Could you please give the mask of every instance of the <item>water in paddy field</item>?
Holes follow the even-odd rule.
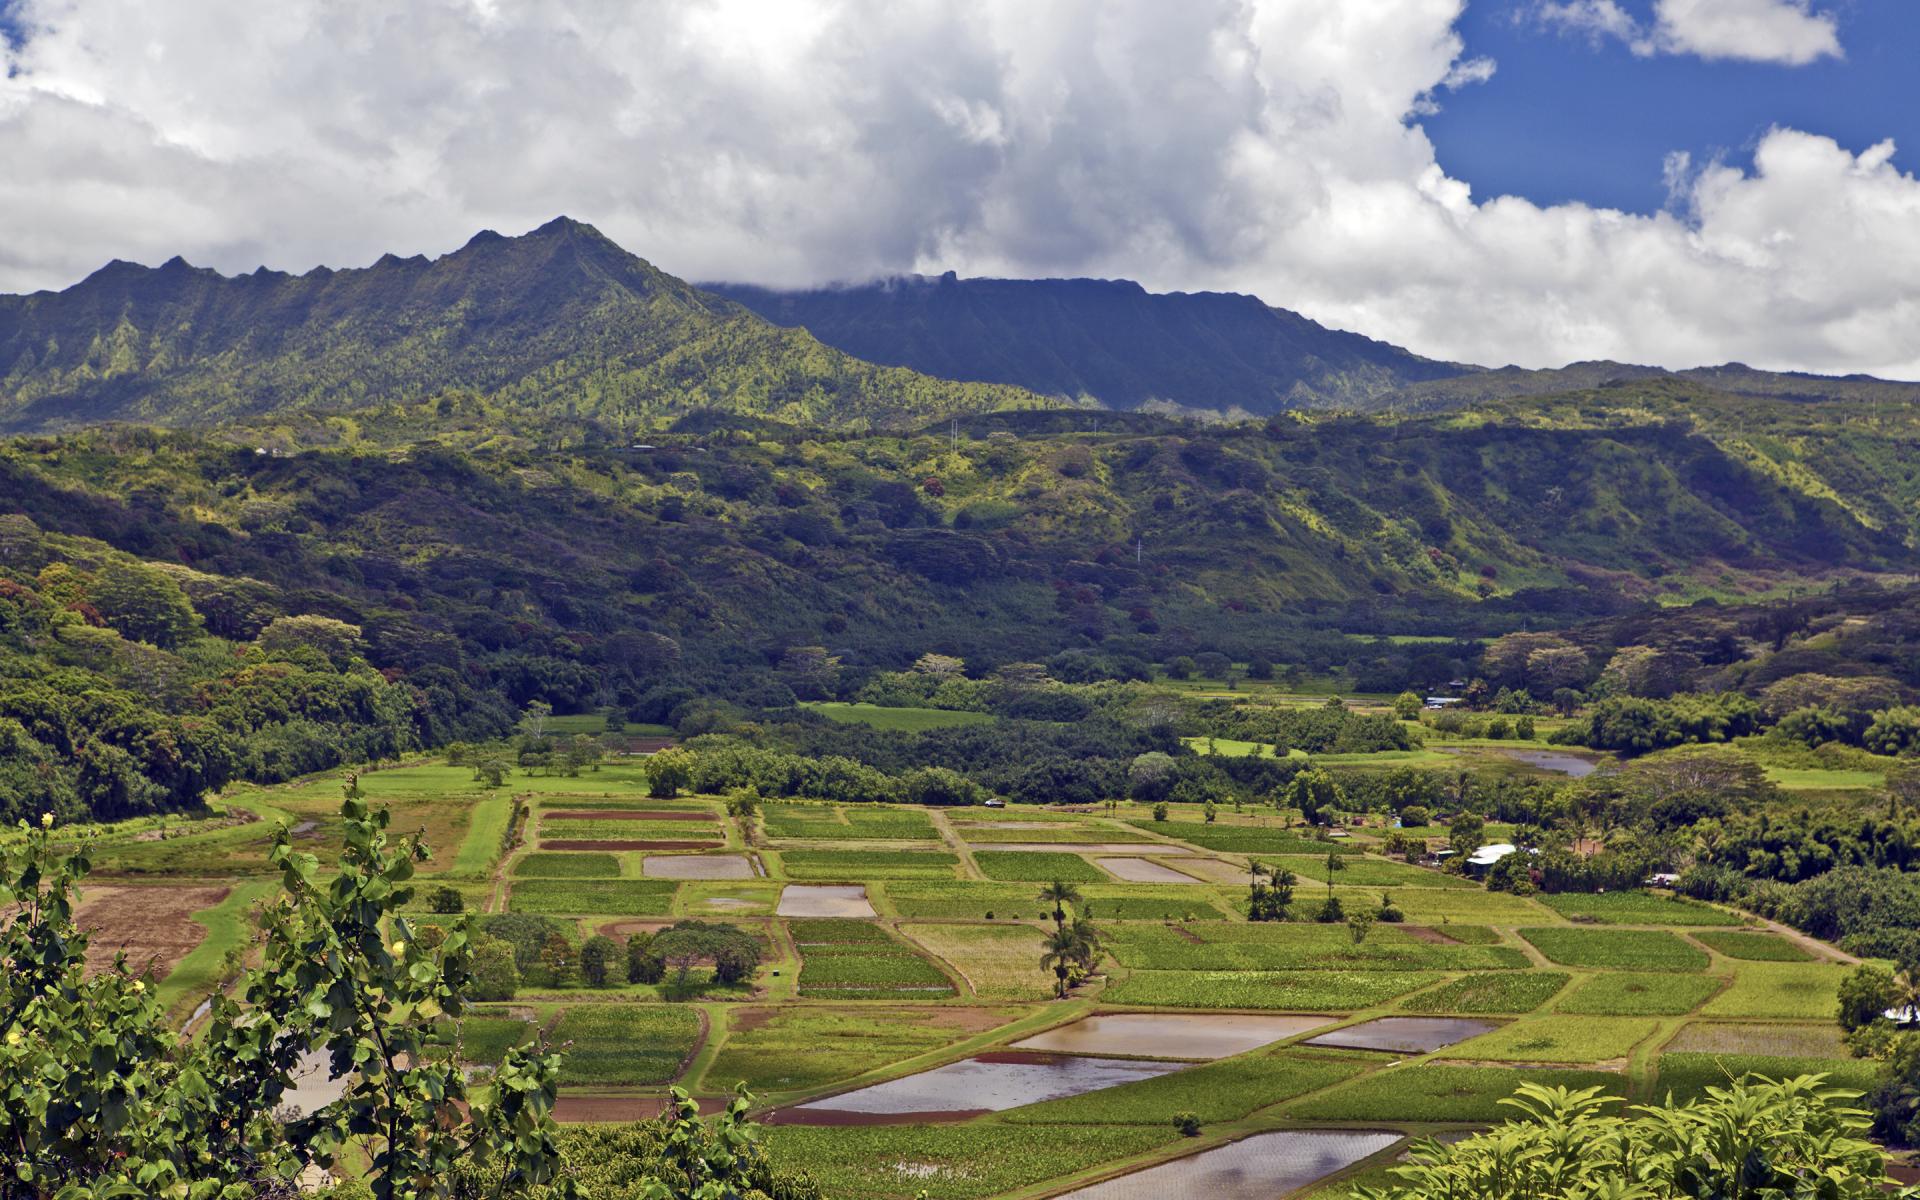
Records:
[[[1508,758],[1544,770],[1556,772],[1575,778],[1582,778],[1591,774],[1597,769],[1598,763],[1573,755],[1548,751],[1529,751],[1515,750],[1499,752]]]
[[[1491,1031],[1499,1027],[1499,1022],[1462,1018],[1438,1017],[1383,1017],[1312,1038],[1306,1044],[1314,1046],[1413,1053],[1427,1053]]]
[[[1267,1200],[1307,1186],[1396,1144],[1403,1137],[1400,1133],[1365,1131],[1288,1131],[1262,1134],[1067,1193],[1056,1200],[1166,1200],[1171,1197],[1205,1197],[1209,1200]]]
[[[1121,1060],[1060,1054],[1001,1052],[964,1060],[918,1074],[795,1106],[791,1114],[845,1113],[897,1116],[1000,1111],[1046,1100],[1064,1098],[1186,1069],[1189,1063]]]
[[[1079,1054],[1122,1054],[1161,1058],[1209,1060],[1236,1055],[1328,1025],[1331,1019],[1321,1016],[1123,1013],[1093,1016],[1014,1043],[1012,1048]]]
[[[683,855],[650,855],[642,862],[642,876],[649,878],[706,880],[748,880],[756,877],[751,861],[743,855],[730,855],[687,854]]]
[[[1123,881],[1138,883],[1171,883],[1190,884],[1202,881],[1166,866],[1143,858],[1132,857],[1096,858],[1096,864]]]

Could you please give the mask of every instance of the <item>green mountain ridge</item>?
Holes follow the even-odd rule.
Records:
[[[21,432],[117,420],[161,424],[224,423],[276,413],[337,411],[377,403],[476,393],[536,412],[593,416],[638,431],[684,412],[711,409],[840,427],[884,426],[946,414],[1049,403],[1016,389],[954,383],[856,361],[797,330],[781,329],[659,270],[583,224],[562,217],[518,238],[483,232],[441,259],[384,257],[368,268],[227,276],[174,259],[156,269],[116,261],[66,291],[0,298],[0,427]]]

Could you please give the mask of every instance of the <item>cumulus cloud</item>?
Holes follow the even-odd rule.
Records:
[[[1675,54],[1802,66],[1824,57],[1843,57],[1835,15],[1812,10],[1810,0],[1656,0],[1651,25],[1642,22],[1614,0],[1543,0],[1536,11],[1542,23],[1583,35],[1597,42],[1611,39],[1623,42],[1637,55]]]
[[[107,0],[15,0],[15,23],[30,31],[0,75],[0,289],[65,286],[112,256],[156,263],[176,253],[227,270],[365,264],[384,250],[445,252],[483,226],[516,233],[564,211],[683,276],[796,285],[909,270],[1128,276],[1158,288],[1237,289],[1446,359],[1547,365],[1597,356],[1676,365],[1739,359],[1767,366],[1920,375],[1920,184],[1896,165],[1891,144],[1854,152],[1820,136],[1779,128],[1760,140],[1752,168],[1670,163],[1671,206],[1652,216],[1476,195],[1444,170],[1416,118],[1436,93],[1486,77],[1455,32],[1462,1],[1145,0],[695,0],[669,5],[441,0],[395,5],[319,0],[181,0],[129,7]]]

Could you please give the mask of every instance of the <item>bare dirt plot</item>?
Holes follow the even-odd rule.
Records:
[[[93,934],[87,953],[86,975],[92,976],[109,968],[117,953],[125,952],[129,969],[137,973],[151,967],[156,976],[163,978],[206,937],[207,929],[191,919],[195,913],[211,908],[226,898],[230,889],[224,886],[171,887],[159,886],[99,886],[86,888],[75,918],[77,925]]]

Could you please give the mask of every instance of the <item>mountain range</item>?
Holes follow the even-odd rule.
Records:
[[[1171,409],[1262,416],[1295,409],[1444,410],[1522,397],[1680,380],[1705,393],[1799,400],[1915,401],[1920,385],[1756,371],[1736,364],[1681,372],[1602,361],[1551,370],[1488,368],[1433,360],[1238,294],[1152,294],[1133,281],[897,278],[859,285],[786,292],[739,284],[690,285],[630,253],[588,225],[561,217],[515,238],[484,231],[442,258],[385,256],[367,268],[227,276],[174,259],[154,269],[116,260],[65,291],[0,297],[0,431],[45,431],[108,421],[203,426],[322,416],[391,405],[471,403],[517,419],[583,418],[622,437],[703,412],[845,431],[923,426],[954,415],[1039,408]]]

